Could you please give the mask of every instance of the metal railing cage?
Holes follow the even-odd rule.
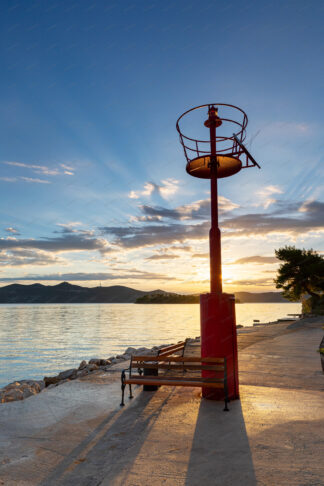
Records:
[[[198,157],[210,155],[210,139],[206,140],[195,139],[185,135],[180,127],[180,122],[186,117],[196,110],[202,110],[207,107],[206,114],[208,118],[208,109],[214,106],[219,110],[218,117],[222,122],[221,126],[216,129],[216,153],[220,155],[227,155],[239,157],[245,152],[237,141],[243,143],[246,137],[246,129],[248,121],[246,113],[237,106],[223,103],[212,103],[198,106],[191,109],[183,113],[177,120],[176,127],[179,134],[181,144],[183,148],[187,163]],[[226,113],[225,117],[221,117],[223,109]],[[249,163],[247,159],[244,167],[248,167]]]

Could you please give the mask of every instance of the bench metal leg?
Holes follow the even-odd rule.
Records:
[[[132,391],[132,387],[130,383],[129,386],[129,399],[132,399],[133,398]]]
[[[224,362],[224,384],[225,402],[225,406],[224,411],[229,411],[228,406],[229,401],[228,396],[228,392],[227,375],[227,361],[225,357]]]
[[[125,405],[124,402],[124,394],[125,388],[126,386],[124,382],[125,378],[125,371],[122,371],[121,378],[121,385],[122,395],[122,399],[120,405],[120,406],[124,406]]]

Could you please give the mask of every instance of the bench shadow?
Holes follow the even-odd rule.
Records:
[[[100,484],[108,475],[112,481],[118,480],[118,484],[123,484],[123,475],[127,475],[140,450],[145,439],[159,417],[163,408],[172,396],[171,392],[162,400],[154,400],[155,392],[139,392],[131,405],[127,399],[125,408],[114,410],[84,439],[51,471],[49,475],[40,482],[38,486],[55,486],[59,485],[74,486],[92,486]]]
[[[253,465],[252,456],[245,425],[241,404],[238,399],[229,404],[230,412],[223,412],[224,403],[202,399],[199,409],[188,466],[185,486],[198,486],[205,484],[216,486],[235,485],[256,486],[257,482]]]

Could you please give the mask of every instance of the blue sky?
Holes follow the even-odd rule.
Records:
[[[185,161],[174,124],[180,114],[193,106],[211,102],[221,102],[239,105],[248,114],[247,145],[262,168],[245,170],[219,183],[223,257],[224,290],[272,290],[275,272],[274,249],[287,244],[324,251],[323,232],[323,71],[322,67],[324,4],[320,1],[229,2],[227,1],[190,1],[157,2],[63,1],[1,2],[0,147],[0,284],[40,282],[54,284],[64,280],[91,286],[122,284],[144,289],[160,288],[186,292],[208,290],[208,258],[209,182],[190,177],[185,171]]]

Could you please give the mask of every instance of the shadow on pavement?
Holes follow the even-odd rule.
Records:
[[[109,484],[115,484],[115,479],[119,484],[123,484],[123,474],[127,475],[146,437],[169,399],[169,395],[162,401],[151,403],[154,396],[154,392],[146,392],[138,395],[132,404],[122,409],[111,412],[103,422],[85,439],[45,478],[40,482],[39,486],[55,486],[59,485],[74,486],[92,486],[100,484],[106,477],[110,478]]]
[[[199,408],[189,461],[185,486],[199,486],[204,484],[211,486],[236,486],[240,485],[249,486],[257,485],[253,462],[240,401],[236,400],[229,404],[230,412],[222,412],[223,403],[209,400],[202,400]]]

